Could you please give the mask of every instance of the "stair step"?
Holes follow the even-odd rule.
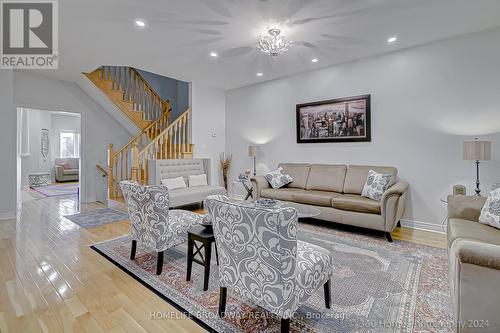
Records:
[[[134,110],[133,108],[134,102],[123,100],[123,93],[119,90],[113,89],[111,80],[104,80],[100,78],[100,72],[97,70],[91,73],[84,73],[90,81],[92,81],[102,92],[106,94],[115,105],[123,112],[141,129],[145,128],[151,124],[151,120],[144,120],[144,111]]]

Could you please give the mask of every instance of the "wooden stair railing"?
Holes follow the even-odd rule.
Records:
[[[192,129],[191,122],[191,108],[189,108],[165,129],[153,140],[137,154],[137,160],[134,159],[134,163],[132,169],[138,173],[131,178],[145,183],[149,179],[148,172],[148,161],[152,159],[173,159],[192,158],[193,154],[193,145],[191,142]]]
[[[109,97],[111,101],[141,129],[145,129],[154,121],[170,110],[170,101],[162,99],[135,68],[122,66],[102,66],[90,73],[84,73],[95,85]]]
[[[168,127],[170,112],[165,112],[162,116],[152,123],[133,138],[124,146],[119,151],[114,151],[113,144],[110,144],[108,150],[108,188],[109,186],[108,195],[111,198],[115,198],[121,196],[118,185],[120,181],[132,179],[138,180],[138,177],[134,175],[133,163],[134,159],[138,157],[139,150],[147,146],[161,133]]]

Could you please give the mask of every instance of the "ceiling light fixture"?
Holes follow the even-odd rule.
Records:
[[[262,77],[263,75],[263,73],[261,72],[257,72],[256,75],[258,77]]]
[[[390,45],[391,44],[397,41],[397,37],[395,36],[391,36],[393,37],[389,37],[387,41]]]
[[[138,19],[135,21],[135,25],[140,28],[146,27],[144,26],[146,25],[144,21],[140,19]]]
[[[318,62],[318,59],[317,58],[313,58],[311,61],[314,63]]]
[[[218,54],[216,52],[212,51],[211,53],[210,51],[210,56],[213,57],[218,57]]]
[[[258,48],[263,52],[269,55],[273,58],[277,57],[287,51],[292,42],[285,42],[283,38],[281,38],[285,36],[280,36],[280,30],[275,28],[269,30],[267,35],[261,36],[259,41],[257,44]]]

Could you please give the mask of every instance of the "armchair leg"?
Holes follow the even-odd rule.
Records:
[[[326,308],[329,309],[330,309],[331,303],[331,280],[329,279],[324,285],[325,303]]]
[[[290,320],[289,318],[286,319],[282,318],[281,321],[281,333],[287,333],[289,332]]]
[[[385,236],[388,242],[393,242],[392,236],[391,236],[390,232],[385,232]]]
[[[222,319],[225,315],[226,304],[227,294],[227,288],[225,287],[220,287],[219,304],[218,314]]]
[[[160,275],[162,273],[163,263],[164,252],[162,251],[160,252],[158,252],[157,265],[156,275]]]
[[[137,240],[132,240],[131,250],[130,255],[130,260],[134,260],[135,258],[137,244]]]

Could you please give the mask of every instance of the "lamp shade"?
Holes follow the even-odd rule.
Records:
[[[474,141],[468,141],[464,142],[463,147],[463,160],[491,160],[491,141],[482,141],[476,140]]]
[[[257,155],[257,146],[253,145],[252,145],[248,147],[248,153],[249,157],[256,157]]]

